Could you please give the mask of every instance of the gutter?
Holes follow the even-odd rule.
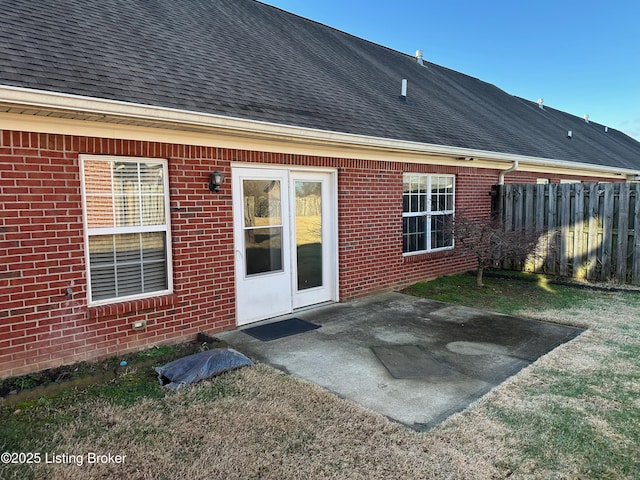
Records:
[[[337,132],[265,122],[171,108],[154,106],[62,93],[0,85],[0,104],[48,110],[59,110],[93,116],[90,120],[105,121],[110,117],[128,118],[152,122],[158,127],[158,123],[214,129],[229,132],[246,133],[292,141],[392,150],[426,155],[440,154],[453,157],[480,158],[492,161],[509,162],[517,165],[522,163],[557,168],[581,169],[594,172],[626,176],[640,175],[639,170],[567,161],[513,154],[400,140]],[[502,173],[513,171],[513,166]]]
[[[500,171],[498,185],[504,185],[504,183],[505,175],[518,169],[519,165],[519,161],[514,159],[513,164],[510,168]]]

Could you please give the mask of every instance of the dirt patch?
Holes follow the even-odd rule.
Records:
[[[169,346],[154,347],[145,351],[133,353],[94,362],[79,362],[21,376],[7,378],[0,381],[0,406],[12,404],[37,398],[44,395],[53,395],[67,389],[80,388],[88,385],[108,382],[119,376],[124,375],[133,370],[146,368],[155,365],[161,365],[182,357],[208,349],[215,348],[226,348],[226,343],[212,337],[200,337],[200,341],[190,342]]]

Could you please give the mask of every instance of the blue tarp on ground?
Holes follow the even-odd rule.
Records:
[[[214,349],[184,357],[160,367],[155,367],[161,385],[172,390],[177,390],[186,385],[215,376],[224,372],[246,366],[252,366],[253,362],[242,354],[232,349]]]

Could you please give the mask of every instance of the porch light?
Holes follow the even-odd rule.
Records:
[[[217,170],[209,174],[209,190],[213,192],[220,192],[220,187],[225,177],[220,171]]]

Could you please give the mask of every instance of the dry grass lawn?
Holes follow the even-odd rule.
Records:
[[[63,413],[74,418],[71,422],[51,423],[42,444],[31,446],[38,451],[84,455],[93,452],[127,455],[124,464],[84,465],[40,464],[31,469],[14,466],[0,466],[1,478],[96,479],[431,479],[526,479],[639,478],[638,443],[640,436],[640,302],[635,294],[593,293],[588,303],[569,309],[520,312],[529,317],[589,327],[588,332],[548,354],[439,427],[427,433],[417,433],[315,386],[263,365],[240,370],[159,398],[144,398],[136,403],[121,405],[105,397],[66,404],[61,412],[51,411],[52,417]]]

